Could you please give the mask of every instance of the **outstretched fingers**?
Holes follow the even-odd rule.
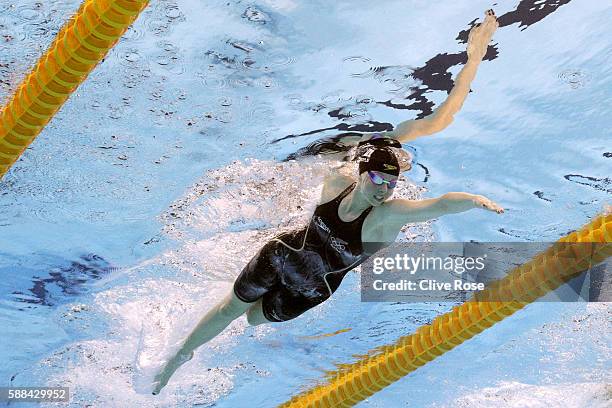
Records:
[[[482,203],[482,207],[487,210],[494,212],[498,214],[504,213],[504,209],[496,203],[490,200],[486,200],[486,201]]]
[[[468,56],[482,59],[486,53],[487,47],[494,33],[499,25],[493,9],[490,9],[485,12],[485,16],[483,22],[475,25],[470,31],[468,38]]]
[[[484,37],[488,37],[489,41],[492,35],[498,27],[499,25],[497,18],[493,10],[490,9],[485,12],[485,16],[483,22],[478,24],[471,30],[470,35],[473,32],[480,35]]]
[[[492,9],[490,9],[485,12],[485,16],[484,21],[482,25],[483,30],[487,32],[488,34],[492,35],[494,32],[499,26],[496,15]]]
[[[474,203],[477,208],[480,208],[500,214],[504,212],[504,210],[501,206],[484,196],[479,195],[475,195],[477,196],[474,196]]]

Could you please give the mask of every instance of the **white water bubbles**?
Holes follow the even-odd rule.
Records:
[[[420,82],[413,77],[414,68],[406,65],[382,66],[374,65],[370,58],[363,56],[350,56],[344,58],[342,67],[349,76],[353,78],[366,79],[372,78],[382,84],[386,89],[386,93],[390,93],[396,97],[405,97],[411,93],[414,88],[419,86]]]
[[[198,75],[202,80],[202,82],[206,88],[213,90],[221,90],[225,89],[229,87],[229,82],[223,74],[219,73],[209,70],[208,72],[202,73]]]
[[[177,2],[173,0],[159,0],[159,1],[151,3],[148,8],[152,10],[144,12],[145,25],[149,32],[156,36],[168,36],[176,24],[187,21]]]
[[[362,56],[351,56],[343,58],[343,68],[348,72],[350,76],[355,77],[361,78],[373,76],[375,68],[371,66],[371,62],[370,58]]]
[[[184,197],[174,202],[161,217],[164,227],[164,234],[180,242],[180,248],[164,257],[167,261],[196,276],[211,279],[232,279],[263,244],[279,233],[304,227],[308,222],[318,202],[324,177],[331,172],[339,172],[350,177],[355,175],[356,169],[353,164],[317,158],[279,163],[252,159],[244,162],[235,162],[225,167],[206,172],[198,183],[194,185]],[[402,176],[393,196],[398,198],[419,199],[426,189],[414,185]],[[402,236],[406,239],[410,236],[428,237],[429,224],[412,228],[406,228]]]
[[[11,77],[15,76],[19,80],[49,45],[60,28],[64,24],[75,5],[65,1],[47,2],[24,0],[0,5],[0,66],[4,66],[11,71],[8,75],[3,74],[0,80],[0,86],[4,87],[7,83],[11,83],[8,88],[12,89],[14,85]]]
[[[144,27],[140,24],[138,19],[134,24],[130,25],[127,30],[122,37],[122,41],[125,41],[134,43],[138,42],[144,38],[146,34]]]
[[[21,4],[15,7],[15,14],[18,18],[20,22],[31,22],[41,20],[43,16],[43,4],[39,2],[27,4]]]
[[[127,62],[132,63],[138,62],[140,59],[141,58],[140,55],[136,49],[132,49],[134,50],[131,50],[124,55],[124,58]]]
[[[274,78],[270,77],[260,77],[262,78],[258,78],[255,82],[258,87],[264,90],[270,90],[278,87],[279,86],[277,82]]]
[[[267,13],[252,5],[246,8],[242,15],[242,17],[254,23],[261,24],[267,24],[272,21],[270,16]]]
[[[158,52],[153,58],[154,63],[159,67],[171,74],[176,75],[182,75],[186,70],[182,56],[182,52],[180,46],[169,41],[159,41],[156,48]]]
[[[245,163],[235,162],[224,168],[208,171],[186,196],[172,204],[162,218],[165,234],[180,240],[183,245],[174,253],[168,254],[168,258],[173,259],[184,269],[198,276],[203,274],[232,279],[261,245],[281,230],[294,228],[298,225],[305,225],[319,195],[319,188],[327,168],[324,164],[309,163],[278,163],[254,160],[250,160]]]
[[[168,19],[172,20],[184,17],[177,4],[172,3],[168,3],[167,5],[166,3],[164,10],[164,14]]]
[[[296,58],[284,52],[278,51],[266,52],[268,51],[255,49],[249,53],[247,57],[242,60],[242,66],[247,70],[258,70],[265,74],[269,74],[277,72],[289,67],[296,63]]]
[[[566,84],[572,89],[579,89],[585,87],[591,80],[591,75],[587,71],[577,68],[570,68],[562,71],[559,75],[559,79]]]
[[[213,282],[189,281],[189,277],[162,278],[158,265],[154,263],[133,268],[127,281],[119,274],[107,281],[103,290],[83,299],[81,303],[63,307],[54,314],[59,325],[58,330],[63,329],[74,335],[72,341],[50,353],[37,364],[28,367],[17,375],[15,385],[30,381],[49,386],[69,386],[71,390],[70,408],[86,406],[94,401],[104,406],[111,405],[120,394],[122,406],[149,407],[158,404],[173,406],[191,406],[201,403],[213,403],[234,388],[233,373],[241,368],[223,360],[230,353],[238,338],[245,331],[246,321],[239,320],[206,346],[212,353],[199,349],[193,359],[176,373],[162,394],[158,396],[151,396],[151,381],[159,369],[176,350],[197,322],[214,304],[201,300],[221,298],[232,288],[229,282]],[[78,319],[74,319],[75,310],[79,310]]]

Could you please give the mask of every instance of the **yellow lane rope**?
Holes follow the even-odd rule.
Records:
[[[354,363],[345,365],[336,371],[329,373],[327,381],[291,398],[279,407],[351,407],[421,366],[446,352],[563,284],[587,269],[603,261],[612,255],[612,214],[598,216],[591,223],[561,239],[549,248],[526,263],[512,270],[507,276],[492,284],[478,295],[447,313],[436,317],[431,324],[422,326],[413,334],[402,337],[393,344],[377,348],[379,353],[365,357]],[[500,299],[517,299],[512,301],[496,301]]]
[[[61,29],[47,51],[40,58],[29,74],[16,89],[10,100],[0,113],[0,179],[32,142],[63,104],[115,44],[148,4],[148,0],[87,0],[82,4],[77,12]]]

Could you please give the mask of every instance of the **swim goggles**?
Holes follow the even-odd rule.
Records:
[[[397,183],[397,179],[391,180],[386,180],[379,175],[375,173],[372,171],[367,171],[368,175],[369,176],[372,183],[376,185],[381,185],[386,183],[391,189],[395,188]]]

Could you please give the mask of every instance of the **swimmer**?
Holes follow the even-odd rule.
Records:
[[[295,318],[329,298],[336,290],[347,273],[363,262],[377,250],[394,242],[404,224],[428,221],[447,214],[459,213],[475,208],[503,214],[503,208],[486,197],[463,192],[450,192],[436,198],[421,200],[391,199],[400,172],[407,167],[397,159],[394,149],[401,149],[401,142],[441,130],[450,123],[453,114],[458,111],[469,90],[469,85],[475,74],[476,67],[486,52],[487,45],[498,24],[491,9],[486,14],[484,23],[472,29],[468,43],[468,61],[448,99],[430,117],[401,123],[395,131],[364,136],[357,144],[358,175],[356,179],[336,173],[329,175],[324,181],[320,202],[308,224],[300,229],[280,235],[264,245],[244,268],[236,279],[230,292],[203,317],[175,354],[168,360],[154,379],[153,394],[158,394],[178,368],[192,358],[196,349],[216,336],[234,320],[245,314],[249,324],[254,326],[266,323],[287,321]]]

